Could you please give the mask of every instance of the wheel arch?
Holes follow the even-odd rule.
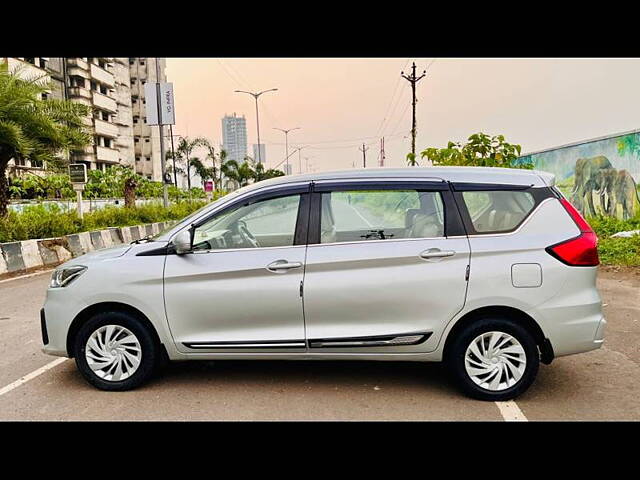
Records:
[[[166,347],[162,342],[154,325],[144,313],[132,306],[124,303],[116,302],[101,302],[87,307],[76,315],[69,327],[67,335],[66,344],[67,353],[70,358],[73,358],[73,343],[79,330],[84,323],[98,313],[111,312],[117,312],[126,313],[136,318],[148,329],[160,351],[163,355],[167,355]]]
[[[479,319],[494,316],[515,320],[527,330],[533,337],[540,350],[542,363],[549,364],[554,359],[554,354],[552,346],[549,340],[545,335],[537,321],[532,317],[523,311],[513,307],[496,305],[497,306],[487,306],[478,308],[466,313],[456,322],[447,335],[443,349],[443,358],[446,358],[449,347],[458,334],[466,327]]]

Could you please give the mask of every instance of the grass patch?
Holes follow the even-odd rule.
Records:
[[[640,214],[635,217],[627,220],[622,220],[615,218],[600,216],[588,218],[588,221],[598,236],[599,240],[598,248],[600,260],[603,265],[611,265],[640,266],[640,235],[635,235],[628,238],[613,238],[610,236],[620,231],[640,230]]]

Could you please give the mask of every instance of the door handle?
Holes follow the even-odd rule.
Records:
[[[420,257],[426,259],[438,258],[449,257],[453,256],[457,252],[450,250],[442,250],[435,248],[437,249],[429,249],[424,251],[420,253]]]
[[[278,273],[284,273],[281,271],[302,267],[302,262],[289,262],[285,260],[277,260],[266,266],[267,270]]]

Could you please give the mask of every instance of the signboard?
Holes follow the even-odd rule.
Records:
[[[204,188],[205,192],[213,192],[213,181],[211,180],[207,180],[206,182],[205,180]]]
[[[86,164],[82,163],[78,163],[74,164],[69,164],[69,174],[71,183],[77,184],[75,183],[83,184],[87,183],[87,177]]]
[[[163,125],[175,125],[175,109],[173,89],[173,84],[169,82],[160,83],[160,103],[161,117],[159,123],[157,100],[157,90],[155,82],[147,82],[144,86],[146,106],[146,121],[147,125],[157,125],[160,123]]]

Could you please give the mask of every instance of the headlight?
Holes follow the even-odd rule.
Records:
[[[77,265],[59,269],[54,270],[51,280],[50,285],[51,288],[55,288],[64,287],[81,275],[87,270],[86,266]]]

